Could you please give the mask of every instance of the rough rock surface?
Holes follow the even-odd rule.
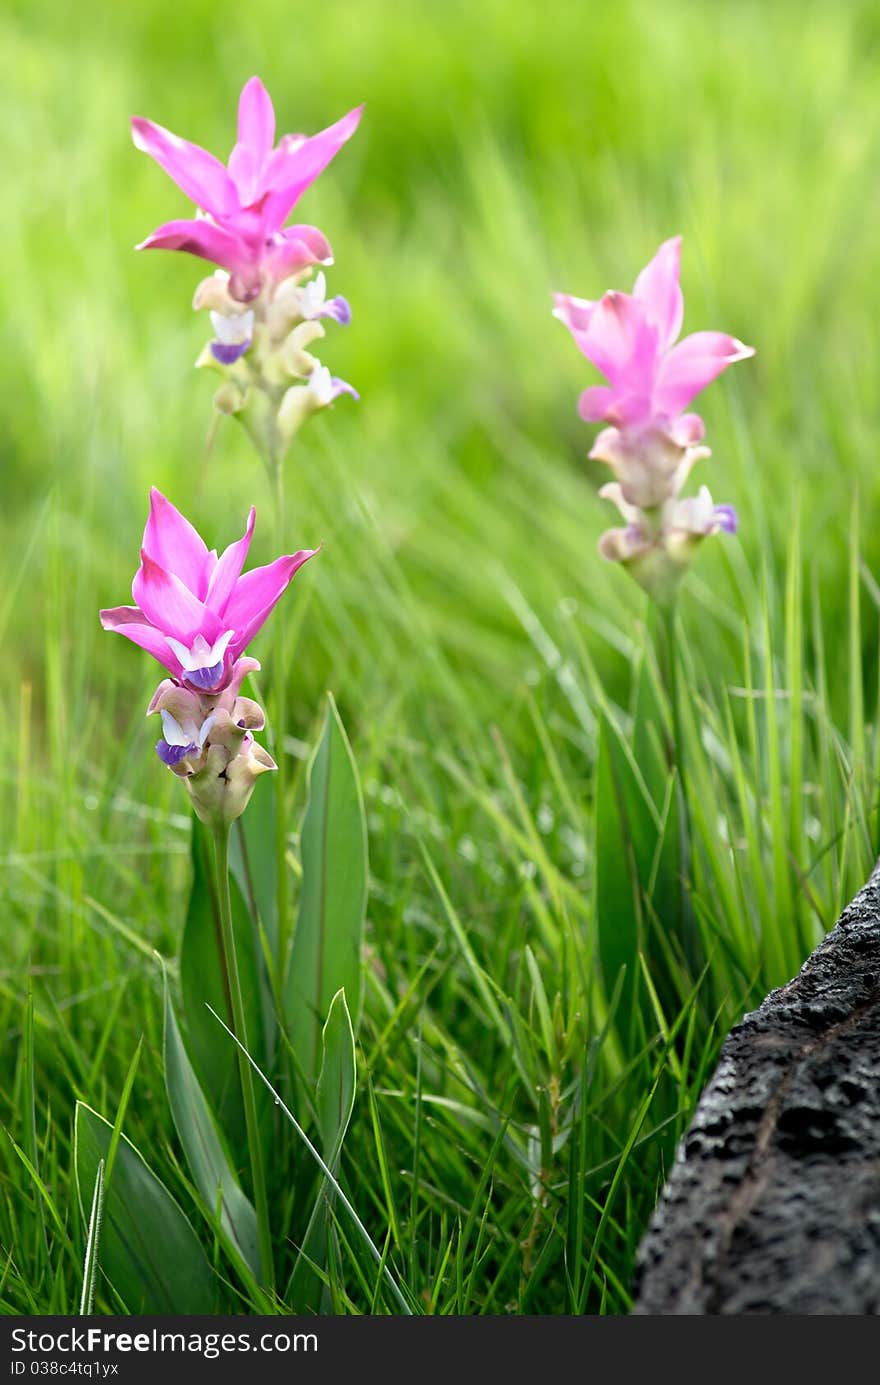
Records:
[[[729,1033],[717,1071],[702,1097],[640,1251],[636,1285],[635,1314],[880,1314],[880,866],[794,980],[772,994]]]

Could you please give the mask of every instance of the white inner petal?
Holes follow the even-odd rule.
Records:
[[[328,367],[318,364],[309,377],[309,388],[320,405],[328,405],[332,399],[332,379]]]
[[[303,317],[309,318],[319,311],[324,305],[326,297],[326,278],[323,272],[320,272],[300,289],[300,309]]]
[[[210,646],[201,634],[197,635],[189,649],[179,641],[169,636],[165,637],[167,643],[185,671],[190,672],[212,667],[222,661],[231,640],[234,634],[234,630],[228,630],[221,635],[214,645]]]
[[[254,319],[254,312],[250,310],[242,314],[226,315],[212,310],[210,314],[213,330],[218,341],[224,345],[239,345],[251,339],[253,333]]]
[[[197,745],[202,748],[213,725],[216,719],[213,713],[204,721],[197,737]]]
[[[193,737],[189,735],[167,709],[162,709],[160,713],[163,729],[163,737],[167,744],[175,746],[187,746],[193,743]]]

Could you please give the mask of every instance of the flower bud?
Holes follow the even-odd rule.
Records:
[[[246,401],[246,392],[234,381],[228,380],[214,393],[214,405],[218,412],[228,415],[235,415],[243,409]]]
[[[241,750],[230,758],[225,747],[219,744],[212,744],[208,750],[202,767],[185,781],[198,818],[210,828],[227,827],[245,811],[259,774],[278,768],[272,757],[249,737],[245,737]]]

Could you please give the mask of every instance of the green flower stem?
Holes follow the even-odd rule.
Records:
[[[273,674],[275,743],[277,748],[276,843],[277,973],[277,985],[279,992],[283,986],[290,940],[288,870],[286,858],[287,832],[287,758],[285,748],[287,716],[287,647],[285,623],[280,611],[277,619]],[[269,467],[275,502],[276,547],[279,554],[286,551],[286,525],[284,472],[281,458],[276,456]]]
[[[675,792],[677,819],[677,870],[679,881],[679,904],[680,936],[685,955],[695,976],[701,968],[701,950],[699,934],[688,887],[691,876],[691,827],[683,776],[684,760],[684,738],[681,711],[681,692],[679,676],[679,660],[676,627],[676,603],[663,604],[660,613],[661,672],[671,712],[671,740],[666,741],[669,769],[675,771]]]
[[[282,994],[290,942],[289,912],[290,908],[288,871],[286,859],[287,833],[286,809],[288,773],[285,745],[287,721],[287,644],[283,612],[279,610],[275,618],[271,691],[275,757],[277,763],[275,840],[277,929],[275,967],[272,983],[277,997]],[[284,448],[278,432],[275,415],[280,399],[264,381],[254,379],[251,384],[265,408],[252,418],[243,413],[238,416],[264,465],[274,504],[274,525],[277,555],[286,551],[286,508],[284,474]]]
[[[264,1286],[271,1290],[274,1285],[273,1253],[267,1192],[252,1070],[244,1050],[248,1050],[248,1037],[232,920],[228,860],[229,826],[220,824],[214,830],[214,852],[217,896],[221,926],[222,960],[228,993],[231,999],[235,1035],[239,1041],[238,1059],[258,1231],[259,1250]]]

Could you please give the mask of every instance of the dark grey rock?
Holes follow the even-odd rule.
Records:
[[[880,1314],[880,867],[793,980],[772,994],[728,1034],[716,1072],[703,1095],[639,1253],[634,1314]]]

